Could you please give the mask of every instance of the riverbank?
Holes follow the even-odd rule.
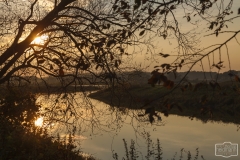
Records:
[[[158,86],[152,87],[150,85],[132,86],[126,89],[120,87],[113,90],[109,88],[101,91],[95,92],[89,95],[90,98],[96,99],[105,103],[109,105],[117,107],[121,107],[131,109],[141,109],[154,108],[158,112],[162,113],[166,116],[173,114],[176,115],[188,117],[191,120],[195,118],[200,120],[205,123],[209,121],[221,122],[228,123],[240,124],[240,96],[238,92],[234,89],[230,82],[226,82],[218,85],[221,87],[213,89],[210,85],[200,87],[196,90],[194,90],[194,86],[187,88],[183,91],[181,86],[177,88],[172,92],[168,89],[162,86]]]

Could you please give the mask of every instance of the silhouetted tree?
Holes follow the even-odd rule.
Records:
[[[200,63],[212,53],[217,52],[221,55],[221,49],[227,46],[230,41],[237,38],[240,30],[232,31],[227,31],[232,35],[226,39],[223,43],[204,48],[200,50],[196,47],[198,43],[197,38],[197,33],[190,30],[184,32],[179,25],[184,22],[198,26],[193,19],[204,23],[207,29],[212,30],[211,34],[217,36],[225,33],[224,28],[229,23],[240,17],[233,14],[232,8],[233,0],[228,1],[202,0],[197,1],[193,0],[155,0],[151,1],[147,0],[133,0],[135,1],[121,0],[108,1],[100,0],[90,0],[86,1],[78,0],[60,0],[44,1],[40,0],[28,1],[13,0],[11,1],[0,1],[0,7],[1,13],[0,24],[1,28],[0,33],[1,46],[0,53],[0,84],[8,82],[17,77],[26,80],[26,76],[38,76],[44,81],[43,77],[47,75],[53,77],[58,77],[63,87],[66,87],[72,84],[76,84],[81,86],[85,84],[95,84],[100,81],[114,85],[113,81],[118,77],[116,72],[121,72],[125,67],[129,70],[137,66],[128,68],[128,64],[132,63],[123,57],[131,57],[130,52],[134,47],[143,45],[148,49],[153,45],[150,40],[155,36],[159,36],[166,40],[177,41],[178,54],[173,62],[169,64],[165,63],[156,66],[152,79],[151,84],[163,81],[166,88],[173,89],[174,83],[166,78],[165,74],[171,72],[175,73],[184,66],[188,66],[189,72],[196,64]],[[209,60],[209,64],[220,70],[223,66],[221,56],[219,62],[215,63]],[[159,56],[166,58],[173,55],[159,52]],[[67,77],[71,77],[68,81],[64,81]],[[187,75],[182,77],[184,80]],[[184,16],[177,16],[181,14]]]
[[[177,39],[179,49],[185,57],[178,57],[173,65],[161,67],[167,72],[177,69],[192,59],[193,56],[197,56],[191,65],[194,65],[213,52],[220,49],[236,36],[240,31],[232,32],[234,34],[227,41],[202,56],[200,56],[195,47],[195,40],[190,33],[187,34],[182,32],[179,27],[179,22],[185,19],[191,24],[191,19],[195,16],[204,21],[208,22],[210,30],[214,30],[214,33],[217,37],[227,22],[237,17],[226,18],[232,13],[231,9],[233,0],[226,2],[210,1],[201,0],[196,2],[191,0],[184,1],[180,0],[156,1],[141,0],[129,1],[122,0],[108,1],[102,1],[90,0],[85,2],[78,0],[32,1],[23,1],[16,0],[12,1],[4,1],[0,2],[1,12],[2,12],[0,37],[1,39],[0,64],[0,84],[10,80],[12,76],[32,75],[35,73],[41,76],[43,73],[55,77],[64,77],[71,76],[75,79],[68,83],[85,79],[93,83],[93,80],[82,76],[83,71],[91,74],[99,78],[103,79],[106,72],[112,73],[122,65],[122,57],[128,55],[128,47],[134,45],[143,45],[147,34],[151,32],[156,32],[158,36],[165,38],[174,37]],[[226,7],[222,9],[213,8],[219,4],[226,3]],[[178,18],[176,15],[182,11],[186,16]],[[210,9],[215,9],[220,11],[215,14],[210,12]],[[192,11],[186,14],[184,8],[190,9]],[[161,56],[167,57],[166,53]],[[180,61],[184,58],[185,62]]]

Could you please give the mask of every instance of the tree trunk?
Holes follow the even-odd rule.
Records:
[[[23,55],[24,51],[28,48],[32,41],[36,38],[38,34],[51,24],[52,20],[57,16],[59,12],[63,10],[66,6],[75,1],[76,0],[62,0],[59,4],[58,6],[57,6],[45,16],[42,20],[38,22],[37,26],[34,28],[26,39],[19,43],[13,43],[0,57],[0,65],[2,68],[0,72],[0,79],[0,83],[4,83],[1,80],[2,79],[3,79],[5,75],[11,66],[17,61],[19,57]],[[7,63],[5,62],[8,61]]]

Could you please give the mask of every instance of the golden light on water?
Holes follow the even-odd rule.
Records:
[[[43,117],[39,117],[35,122],[35,126],[41,127],[43,124]]]

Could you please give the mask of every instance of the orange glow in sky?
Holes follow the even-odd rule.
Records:
[[[221,33],[217,36],[213,34],[215,29],[211,30],[207,27],[211,24],[206,22],[201,21],[195,26],[186,21],[187,20],[183,18],[184,14],[180,9],[175,12],[176,16],[179,20],[179,25],[182,32],[185,33],[192,29],[197,32],[196,36],[199,37],[200,42],[197,42],[196,47],[200,49],[206,48],[212,45],[221,44],[223,43],[232,36],[234,31],[240,30],[240,15],[238,14],[238,10],[240,7],[240,0],[234,0],[232,8],[233,13],[228,17],[226,19],[233,17],[238,17],[227,22],[223,29],[220,31],[224,32],[226,31],[230,33]],[[149,49],[145,49],[134,48],[133,51],[135,51],[134,58],[133,62],[137,64],[143,68],[147,68],[147,71],[150,72],[154,70],[154,66],[160,65],[164,63],[168,63],[170,64],[176,59],[178,54],[182,55],[177,49],[176,39],[170,38],[165,40],[161,37],[157,37],[151,42],[156,46],[151,52]],[[216,67],[212,67],[212,65],[218,63],[219,61],[223,61],[223,68],[219,71],[222,72],[233,70],[240,70],[240,32],[238,35],[225,45],[219,50],[217,50],[209,55],[209,60],[207,56],[202,60],[202,64],[198,62],[191,70],[200,71],[209,71],[218,72],[218,69]],[[183,72],[188,70],[191,66],[190,64],[182,67],[178,72]],[[170,56],[166,58],[159,56],[159,53],[169,54]],[[202,55],[207,53],[212,49],[208,49],[201,53]],[[194,23],[197,18],[195,20],[194,17],[192,19]],[[217,11],[215,6],[214,12]],[[185,58],[182,56],[183,60]]]
[[[39,117],[35,122],[35,126],[40,127],[43,125],[43,117]]]
[[[43,36],[37,37],[32,41],[32,44],[44,44],[48,38],[49,37],[45,35],[41,35]]]

